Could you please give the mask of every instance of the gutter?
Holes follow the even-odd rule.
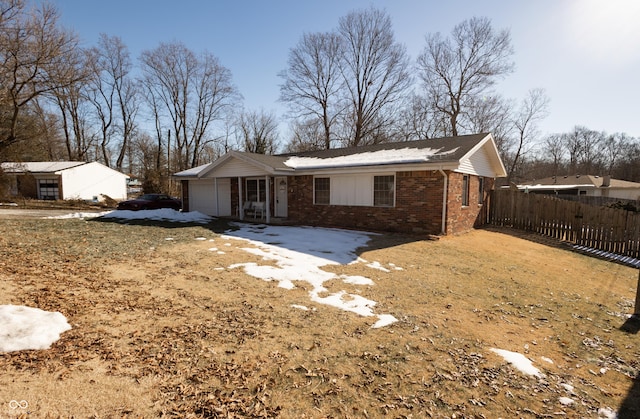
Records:
[[[448,177],[446,173],[441,169],[443,168],[438,168],[438,170],[442,175],[444,179],[443,196],[443,202],[441,226],[441,233],[446,236],[446,218],[447,208],[448,186]]]

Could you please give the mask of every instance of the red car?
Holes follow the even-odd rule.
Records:
[[[151,210],[155,209],[168,208],[176,210],[181,210],[182,206],[181,200],[169,196],[165,194],[144,194],[135,199],[123,201],[117,204],[117,210]]]

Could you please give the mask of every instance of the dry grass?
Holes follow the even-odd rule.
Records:
[[[27,414],[31,417],[280,417],[284,418],[365,417],[598,417],[598,408],[637,410],[640,349],[635,334],[619,330],[632,307],[638,271],[536,242],[534,236],[519,237],[503,232],[483,230],[430,242],[397,235],[379,235],[359,255],[365,259],[404,268],[385,273],[360,264],[327,268],[334,272],[365,275],[375,280],[376,286],[333,284],[377,301],[376,313],[391,313],[401,321],[383,329],[371,329],[374,320],[310,302],[305,288],[286,290],[227,266],[259,259],[238,248],[239,244],[219,237],[224,225],[199,226],[126,224],[75,220],[4,220],[0,220],[0,304],[21,304],[64,313],[73,327],[49,350],[0,354],[0,418]],[[546,376],[542,379],[527,377],[490,351],[490,347],[525,353]],[[28,409],[9,409],[10,400],[28,400]],[[570,397],[575,403],[563,406],[558,398]],[[305,304],[309,311],[292,308],[292,304]],[[208,250],[216,246],[224,255]]]

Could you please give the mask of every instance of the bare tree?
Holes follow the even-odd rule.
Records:
[[[295,118],[301,118],[308,122],[312,119],[318,120],[323,130],[324,148],[329,149],[334,138],[333,127],[337,117],[341,111],[339,103],[339,95],[344,82],[339,71],[339,63],[341,55],[341,39],[337,33],[318,33],[304,34],[298,45],[290,50],[287,69],[278,74],[285,81],[280,87],[280,100],[286,103]]]
[[[482,103],[482,98],[486,96],[497,80],[512,72],[514,67],[510,60],[513,53],[509,32],[505,30],[498,32],[493,30],[490,20],[486,18],[471,18],[455,26],[449,38],[443,38],[439,33],[426,35],[426,46],[417,59],[418,73],[424,84],[426,95],[437,110],[447,116],[449,123],[449,128],[445,134],[456,136],[465,131],[463,117],[474,106]]]
[[[303,120],[294,120],[291,124],[291,138],[286,147],[286,152],[300,152],[326,149],[324,133],[319,120],[315,119]]]
[[[59,87],[52,91],[49,95],[60,113],[62,128],[66,149],[67,158],[71,160],[86,161],[90,160],[91,156],[91,150],[95,145],[96,138],[94,134],[91,130],[92,125],[89,120],[89,112],[87,111],[86,100],[85,84],[78,81],[67,86]]]
[[[549,100],[545,93],[544,89],[532,89],[522,102],[520,107],[513,119],[513,124],[516,135],[515,149],[508,172],[507,181],[513,180],[520,159],[528,152],[539,134],[538,123],[548,115],[548,108]]]
[[[111,153],[115,151],[116,156],[115,167],[121,170],[129,142],[135,128],[135,120],[139,105],[137,89],[133,80],[130,76],[132,65],[129,51],[120,38],[101,34],[98,45],[88,51],[88,61],[92,74],[89,85],[88,95],[90,102],[94,105],[101,128],[101,151],[106,165],[111,167]],[[113,151],[109,144],[113,136],[117,136],[118,140]]]
[[[564,145],[563,134],[553,134],[548,136],[544,139],[543,146],[545,157],[550,158],[552,165],[552,175],[558,177],[560,169],[564,163],[566,153],[566,149]]]
[[[8,111],[8,122],[2,125],[0,132],[0,152],[10,145],[23,139],[17,130],[20,114],[38,97],[55,89],[66,87],[76,81],[75,62],[78,43],[76,36],[60,27],[58,23],[58,14],[55,8],[45,3],[40,4],[38,8],[27,8],[23,1],[15,0],[1,0],[0,5],[0,102]]]
[[[603,157],[605,161],[606,173],[610,175],[616,165],[623,157],[626,153],[628,156],[629,144],[633,141],[626,133],[614,133],[603,138],[602,147]]]
[[[343,114],[345,126],[348,130],[348,145],[355,146],[382,140],[380,134],[393,123],[394,107],[403,97],[411,83],[411,77],[408,70],[409,62],[404,46],[395,41],[390,17],[385,12],[371,8],[350,13],[339,20],[338,32],[343,39],[343,58],[341,62],[341,73],[345,80],[348,106]]]
[[[277,150],[278,132],[278,128],[277,121],[274,114],[261,110],[260,112],[254,111],[246,111],[241,113],[238,119],[238,134],[240,135],[239,142],[243,151],[261,154],[272,154]]]
[[[172,161],[175,170],[183,170],[198,165],[202,147],[213,140],[210,136],[210,131],[214,122],[222,118],[225,111],[239,95],[232,84],[230,71],[219,63],[217,58],[206,52],[199,57],[181,43],[162,44],[154,50],[144,51],[141,56],[143,74],[142,81],[146,90],[145,96],[155,112],[158,138],[161,142],[162,132],[173,134],[176,156]],[[170,119],[165,122],[164,115]]]

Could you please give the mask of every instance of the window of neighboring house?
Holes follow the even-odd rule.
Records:
[[[266,202],[266,184],[264,179],[246,179],[246,191],[245,200],[252,202]]]
[[[330,204],[330,178],[322,178],[318,177],[314,179],[314,204],[322,205],[326,205]]]
[[[469,204],[469,175],[463,175],[462,194],[462,206],[468,206]]]
[[[39,194],[39,198],[43,200],[57,200],[59,196],[59,189],[58,180],[54,179],[39,179],[38,182]]]
[[[483,204],[484,200],[484,179],[483,177],[479,177],[478,180],[478,204]]]
[[[373,201],[374,206],[394,206],[395,190],[395,176],[391,175],[389,176],[374,176],[374,180]]]

